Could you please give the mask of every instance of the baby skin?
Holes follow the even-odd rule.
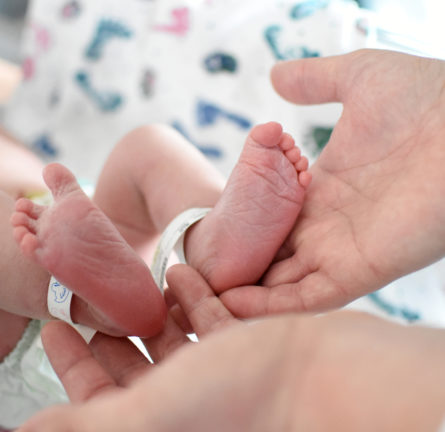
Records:
[[[44,169],[44,180],[54,196],[54,203],[48,207],[38,205],[26,199],[18,200],[11,220],[14,230],[14,237],[23,253],[44,268],[85,302],[93,313],[108,325],[112,334],[121,332],[149,337],[161,331],[166,315],[166,306],[146,264],[135,251],[124,227],[135,226],[141,221],[162,230],[171,219],[165,211],[165,202],[176,203],[176,209],[170,209],[173,214],[180,213],[187,197],[178,202],[176,181],[180,180],[170,175],[168,184],[162,183],[166,191],[171,191],[171,199],[167,196],[161,205],[151,196],[149,184],[159,187],[160,179],[150,178],[148,182],[128,182],[133,190],[120,190],[119,210],[125,207],[127,219],[115,216],[118,209],[106,208],[105,213],[83,193],[72,174],[60,164],[51,164]],[[238,163],[235,167],[224,190],[220,193],[212,211],[189,231],[185,240],[185,252],[188,262],[200,272],[218,293],[235,286],[256,283],[271,262],[293,226],[302,206],[306,189],[310,182],[306,158],[302,157],[292,138],[284,132],[279,124],[272,122],[254,127],[248,137]],[[139,197],[145,207],[144,211],[126,206],[133,195]],[[139,152],[136,165],[146,158],[161,157],[152,151]],[[99,200],[108,194],[99,189],[113,189],[112,185],[99,181],[98,187]],[[129,177],[136,175],[138,169],[134,167],[125,171]],[[156,166],[167,166],[173,160],[158,160]],[[201,203],[189,199],[191,205],[209,205],[209,201]],[[193,176],[201,170],[197,167],[187,174]],[[157,170],[152,170],[146,176],[157,177]],[[73,315],[74,320],[82,323],[82,317]]]
[[[13,234],[24,255],[35,261],[87,303],[93,316],[110,328],[110,332],[136,334],[148,337],[157,333],[162,329],[166,314],[166,309],[161,292],[156,286],[145,263],[125,241],[111,222],[105,215],[84,193],[77,183],[74,176],[64,166],[57,164],[50,164],[43,171],[44,180],[52,193],[55,202],[49,206],[42,206],[24,198],[17,201],[11,222],[14,227]]]
[[[199,271],[217,293],[238,286],[256,283],[271,263],[278,250],[294,225],[304,201],[305,190],[312,179],[307,171],[309,161],[302,156],[293,139],[289,134],[283,132],[279,123],[268,123],[254,128],[248,136],[238,162],[231,174],[221,197],[207,217],[190,229],[185,244],[185,255],[189,264]]]

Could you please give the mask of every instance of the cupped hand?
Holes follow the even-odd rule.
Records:
[[[292,392],[289,386],[282,386],[285,375],[284,370],[291,366],[288,357],[288,340],[292,328],[284,320],[276,320],[273,324],[248,326],[237,321],[224,307],[204,280],[191,268],[179,265],[169,273],[167,280],[193,328],[203,342],[196,344],[186,343],[186,337],[172,319],[168,320],[164,333],[146,342],[150,354],[159,365],[151,365],[125,340],[97,334],[89,348],[77,334],[64,323],[54,322],[46,327],[42,336],[47,353],[71,400],[77,404],[52,408],[39,414],[21,428],[21,432],[44,430],[48,432],[64,430],[79,431],[119,431],[140,432],[148,430],[167,431],[265,431],[285,429]],[[260,356],[257,347],[266,352]]]
[[[272,81],[278,93],[291,102],[300,104],[343,103],[343,111],[327,145],[311,169],[313,178],[303,209],[295,226],[273,264],[264,276],[261,287],[246,287],[230,290],[222,295],[223,302],[236,314],[243,317],[287,311],[319,311],[341,306],[402,276],[430,264],[445,255],[445,124],[443,120],[445,112],[445,62],[381,50],[362,50],[337,57],[300,60],[280,63],[272,70]]]

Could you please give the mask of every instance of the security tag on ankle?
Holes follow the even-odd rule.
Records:
[[[73,292],[60,283],[52,276],[51,277],[48,289],[47,301],[49,313],[54,317],[64,321],[71,325],[75,329],[76,329],[87,343],[90,342],[96,332],[96,330],[83,325],[73,323],[70,310]]]
[[[165,274],[170,256],[174,249],[181,263],[186,263],[184,251],[184,240],[185,232],[194,224],[206,216],[211,210],[211,208],[191,208],[181,213],[173,219],[163,232],[154,255],[151,267],[151,271],[154,279],[161,292],[163,292]]]

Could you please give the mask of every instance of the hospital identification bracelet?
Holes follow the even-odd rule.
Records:
[[[184,238],[186,230],[189,228],[207,215],[211,210],[211,208],[191,208],[181,213],[173,219],[163,232],[154,255],[151,268],[152,275],[159,289],[163,292],[164,282],[165,275],[169,259],[174,249],[180,262],[185,263],[184,244]]]

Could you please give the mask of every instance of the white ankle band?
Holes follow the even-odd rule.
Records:
[[[70,311],[73,292],[61,284],[52,276],[51,277],[48,289],[47,301],[49,313],[54,317],[64,321],[71,325],[71,326],[77,330],[88,344],[96,332],[94,329],[78,324],[73,323],[71,316],[71,311]]]
[[[180,262],[186,263],[183,244],[185,232],[194,224],[206,216],[211,210],[211,208],[191,208],[181,213],[173,219],[163,232],[154,255],[151,268],[152,275],[161,292],[163,291],[165,273],[170,256],[174,249]]]

